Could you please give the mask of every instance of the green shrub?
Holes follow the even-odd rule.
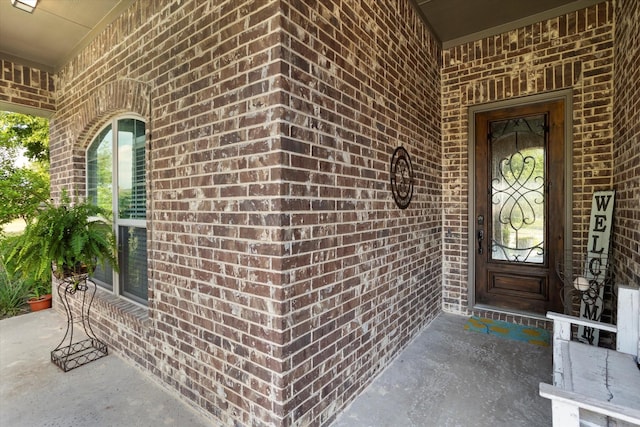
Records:
[[[7,261],[8,255],[16,244],[19,238],[18,236],[5,236],[0,238],[0,317],[6,317],[13,316],[22,311],[26,304],[27,299],[31,297],[38,297],[46,294],[51,293],[51,278],[39,279],[31,276],[32,270],[24,270],[19,268],[14,261]]]
[[[32,291],[30,282],[14,275],[10,275],[5,267],[4,263],[0,261],[0,315],[3,317],[16,315],[22,310],[26,303],[26,301]]]

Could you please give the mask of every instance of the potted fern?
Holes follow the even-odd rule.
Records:
[[[51,277],[52,272],[57,279],[64,279],[78,277],[93,272],[97,265],[109,263],[113,268],[117,267],[117,248],[114,234],[109,219],[109,212],[104,209],[85,201],[72,203],[67,194],[63,193],[60,205],[49,203],[39,211],[27,225],[23,234],[10,254],[10,259],[14,259],[23,271],[30,271],[32,278],[36,281],[43,281]]]
[[[27,302],[29,305],[32,312],[41,310],[51,308],[52,304],[51,285],[51,277],[45,280],[38,280],[36,281],[30,280],[31,288]]]

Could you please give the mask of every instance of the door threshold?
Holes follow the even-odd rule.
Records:
[[[532,319],[545,321],[549,321],[545,315],[523,311],[501,308],[493,306],[478,304],[471,307],[472,310],[479,310],[492,312],[510,315],[515,315]]]

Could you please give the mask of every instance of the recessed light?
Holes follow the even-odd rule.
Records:
[[[11,4],[15,7],[21,10],[26,12],[31,13],[33,12],[37,4],[38,0],[11,0]]]

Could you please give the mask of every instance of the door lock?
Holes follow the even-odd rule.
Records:
[[[482,215],[478,215],[477,218],[477,224],[480,228],[477,232],[478,248],[478,254],[482,254],[483,253],[482,242],[484,239],[484,231],[481,227],[483,227],[484,223],[484,216]]]
[[[478,230],[477,234],[478,246],[478,254],[482,254],[483,253],[482,242],[484,238],[484,230]]]

